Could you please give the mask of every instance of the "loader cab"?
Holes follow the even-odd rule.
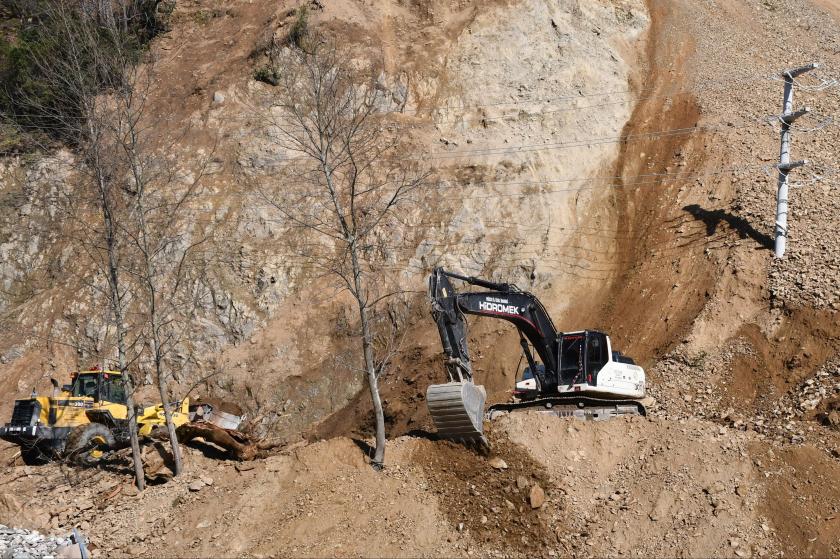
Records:
[[[98,392],[98,373],[81,373],[74,378],[70,390],[72,397],[85,397],[94,398]]]
[[[100,396],[101,400],[112,403],[125,405],[127,400],[122,375],[109,372],[102,372],[100,379]]]
[[[73,397],[86,398],[91,398],[97,402],[103,401],[111,403],[126,404],[126,396],[121,374],[119,372],[95,370],[79,372],[75,377],[69,391]]]

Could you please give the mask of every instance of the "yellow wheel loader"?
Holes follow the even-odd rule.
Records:
[[[128,413],[124,383],[121,372],[93,369],[71,373],[71,383],[62,387],[53,379],[53,392],[51,396],[39,396],[15,401],[11,421],[0,429],[0,438],[20,445],[23,461],[30,464],[42,463],[56,457],[65,457],[76,463],[88,465],[95,463],[109,450],[125,446],[129,443]],[[136,413],[139,435],[149,435],[155,426],[165,424],[163,404],[148,406],[136,406]],[[176,428],[190,421],[189,398],[174,404],[172,416]]]

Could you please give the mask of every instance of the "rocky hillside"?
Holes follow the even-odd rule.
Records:
[[[420,292],[433,265],[444,265],[470,273],[508,279],[542,291],[561,316],[591,317],[611,283],[617,241],[608,235],[590,236],[588,223],[614,220],[617,209],[611,188],[595,188],[610,174],[619,151],[617,141],[587,143],[590,139],[618,137],[632,111],[632,96],[628,82],[648,18],[641,2],[598,3],[586,6],[527,2],[480,11],[478,3],[425,2],[410,6],[386,2],[376,9],[352,2],[311,6],[309,22],[356,44],[361,55],[382,59],[385,71],[379,85],[389,92],[394,121],[434,163],[436,203],[402,234],[407,244],[395,254],[394,281]],[[205,265],[207,295],[200,302],[198,329],[185,381],[212,376],[212,384],[202,389],[224,395],[252,394],[242,405],[265,419],[263,427],[293,438],[302,429],[345,405],[361,386],[344,362],[351,358],[347,333],[324,325],[348,320],[342,302],[322,295],[333,286],[313,279],[296,256],[283,251],[274,239],[285,232],[276,211],[247,191],[245,184],[271,185],[273,169],[287,157],[262,126],[273,87],[255,79],[266,43],[284,40],[296,17],[295,5],[245,4],[224,10],[184,1],[171,16],[171,31],[155,40],[154,86],[151,95],[161,135],[178,134],[177,163],[188,175],[204,174],[195,210],[200,223],[212,222],[213,260]],[[2,185],[9,217],[2,232],[4,307],[18,312],[15,333],[1,350],[9,364],[1,382],[17,396],[27,395],[35,385],[45,389],[49,376],[111,358],[106,309],[81,280],[93,267],[82,259],[73,260],[56,221],[55,193],[67,192],[73,156],[64,152],[43,159],[15,158],[4,162]],[[403,327],[428,329],[425,300],[420,295],[407,301]],[[596,271],[591,286],[580,283],[576,259]],[[506,391],[514,372],[509,370],[490,384]],[[41,271],[50,266],[59,268],[44,280]],[[582,319],[560,319],[564,327]],[[324,366],[336,369],[333,375],[323,375]],[[176,45],[191,44],[188,54]]]
[[[218,227],[222,257],[207,278],[215,296],[202,307],[200,357],[183,381],[213,373],[197,392],[234,398],[256,418],[261,430],[291,443],[277,455],[250,465],[221,461],[200,443],[188,450],[188,476],[133,495],[125,472],[21,466],[8,446],[1,456],[12,465],[0,474],[0,523],[61,533],[80,523],[102,555],[378,556],[531,555],[566,556],[828,556],[840,553],[838,496],[840,444],[840,242],[837,203],[840,4],[834,0],[682,0],[514,1],[424,0],[411,2],[338,0],[308,3],[311,24],[342,38],[361,56],[382,61],[381,88],[388,93],[392,121],[434,170],[437,197],[422,225],[401,232],[406,244],[394,257],[393,280],[418,292],[400,312],[403,343],[382,386],[390,437],[385,470],[377,474],[365,464],[370,408],[359,379],[346,364],[356,355],[343,299],[325,296],[331,286],[314,278],[272,240],[287,233],[270,210],[247,195],[246,184],[266,179],[283,157],[259,124],[272,86],[254,79],[272,37],[285,37],[295,20],[296,2],[177,2],[169,30],[154,40],[156,79],[153,100],[161,135],[181,131],[175,153],[185,170],[212,160],[199,212]],[[645,365],[654,404],[647,419],[581,424],[528,413],[493,423],[491,457],[436,440],[423,401],[426,386],[443,378],[439,343],[422,295],[426,276],[435,264],[518,284],[538,294],[562,330],[593,327],[609,331],[615,345]],[[67,188],[61,169],[71,152],[5,159],[0,165],[0,307],[20,309],[0,344],[0,414],[51,376],[102,357],[106,314],[68,279],[74,267],[40,194]],[[793,158],[811,162],[792,173],[790,237],[785,260],[771,259],[779,124],[782,89],[779,70],[815,61],[823,66],[796,83],[795,104],[814,108],[793,130]],[[502,400],[518,371],[518,338],[509,326],[473,320],[470,338],[477,374],[492,399]],[[48,264],[64,273],[34,295],[26,289],[28,276]]]

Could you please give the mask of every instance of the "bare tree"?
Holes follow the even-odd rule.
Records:
[[[154,76],[152,63],[126,64],[121,71],[121,86],[109,92],[107,131],[113,150],[115,176],[121,177],[126,206],[118,229],[127,244],[124,269],[130,280],[126,286],[132,298],[135,358],[143,363],[142,352],[147,351],[163,407],[166,427],[174,461],[174,475],[181,475],[183,468],[182,455],[173,419],[174,403],[167,381],[174,380],[172,353],[188,340],[200,291],[192,266],[196,248],[207,240],[207,236],[195,234],[189,203],[196,195],[212,152],[201,159],[197,173],[182,177],[177,165],[168,157],[176,142],[166,145],[157,137],[154,120],[148,117],[146,105]]]
[[[136,281],[148,275],[148,264],[137,249],[143,236],[140,232],[149,230],[139,217],[144,215],[142,188],[152,180],[147,170],[153,166],[151,150],[138,139],[149,130],[143,126],[148,90],[148,75],[137,70],[141,54],[137,47],[137,38],[130,26],[131,19],[137,16],[141,2],[120,2],[120,17],[116,18],[110,2],[84,5],[58,0],[46,0],[38,5],[38,18],[52,33],[26,51],[26,56],[39,77],[38,87],[18,93],[16,102],[73,148],[76,157],[75,184],[62,207],[69,224],[67,240],[92,262],[97,272],[88,284],[106,298],[114,333],[117,365],[126,388],[127,421],[137,487],[142,491],[145,482],[137,429],[133,383],[128,368],[140,358],[145,325],[131,318],[143,314],[136,311],[147,299],[148,286]],[[146,313],[155,325],[147,330],[160,334],[160,312]],[[161,344],[152,344],[156,366],[160,364]],[[172,435],[173,451],[178,455],[176,438]],[[171,429],[171,416],[166,414]]]
[[[59,58],[35,51],[30,54],[45,76],[53,76],[55,90],[67,93],[66,105],[74,109],[66,113],[44,108],[64,129],[66,136],[74,141],[76,154],[80,157],[78,191],[74,201],[93,201],[101,214],[100,225],[83,231],[88,241],[84,248],[104,275],[107,287],[103,292],[109,302],[115,332],[117,351],[117,364],[126,387],[128,423],[137,488],[143,490],[145,483],[135,412],[133,384],[128,369],[128,353],[129,335],[126,319],[130,297],[127,292],[123,275],[126,247],[120,231],[120,223],[128,205],[124,185],[120,180],[119,158],[110,131],[110,121],[113,115],[113,104],[102,92],[126,86],[121,76],[129,63],[127,54],[122,49],[125,41],[118,28],[104,26],[93,19],[82,17],[67,3],[57,1],[45,6],[44,15],[66,33],[61,39],[67,56]],[[71,213],[77,216],[88,213],[88,209],[70,204]],[[34,97],[30,102],[36,106],[41,100]]]
[[[271,57],[277,66],[277,87],[271,101],[269,135],[291,156],[281,175],[284,181],[259,190],[264,199],[280,213],[295,235],[296,255],[338,281],[339,287],[349,293],[357,310],[364,371],[375,413],[376,448],[372,463],[378,468],[384,464],[385,440],[384,415],[378,384],[391,354],[377,356],[375,344],[377,324],[387,324],[388,320],[376,320],[380,305],[399,290],[389,278],[388,270],[398,256],[400,224],[405,212],[416,210],[427,176],[412,159],[400,158],[400,138],[389,130],[383,113],[388,103],[377,84],[375,66],[363,70],[331,41],[313,34],[306,37],[300,47],[284,47]]]
[[[188,221],[191,216],[187,203],[195,196],[203,174],[204,164],[197,176],[181,177],[166,158],[160,156],[158,150],[148,144],[149,128],[139,119],[145,95],[138,95],[138,89],[122,89],[114,95],[116,108],[115,135],[123,157],[130,170],[132,193],[132,205],[128,222],[122,227],[136,254],[131,271],[137,286],[135,294],[138,313],[142,315],[144,324],[140,334],[150,353],[157,385],[163,406],[167,430],[173,456],[176,476],[182,473],[182,458],[175,426],[172,418],[173,408],[172,396],[167,387],[167,379],[173,379],[170,355],[188,336],[197,304],[199,283],[195,281],[192,266],[195,249],[208,239],[202,235],[196,239]],[[136,84],[149,78],[150,69],[147,65],[141,70],[134,70],[131,81]]]

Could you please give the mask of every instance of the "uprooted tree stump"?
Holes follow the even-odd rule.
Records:
[[[268,456],[270,451],[283,443],[267,441],[258,441],[251,436],[240,431],[231,429],[225,429],[205,421],[195,421],[179,426],[176,432],[179,442],[188,442],[196,438],[201,438],[205,441],[212,443],[230,452],[237,460],[248,461]]]

